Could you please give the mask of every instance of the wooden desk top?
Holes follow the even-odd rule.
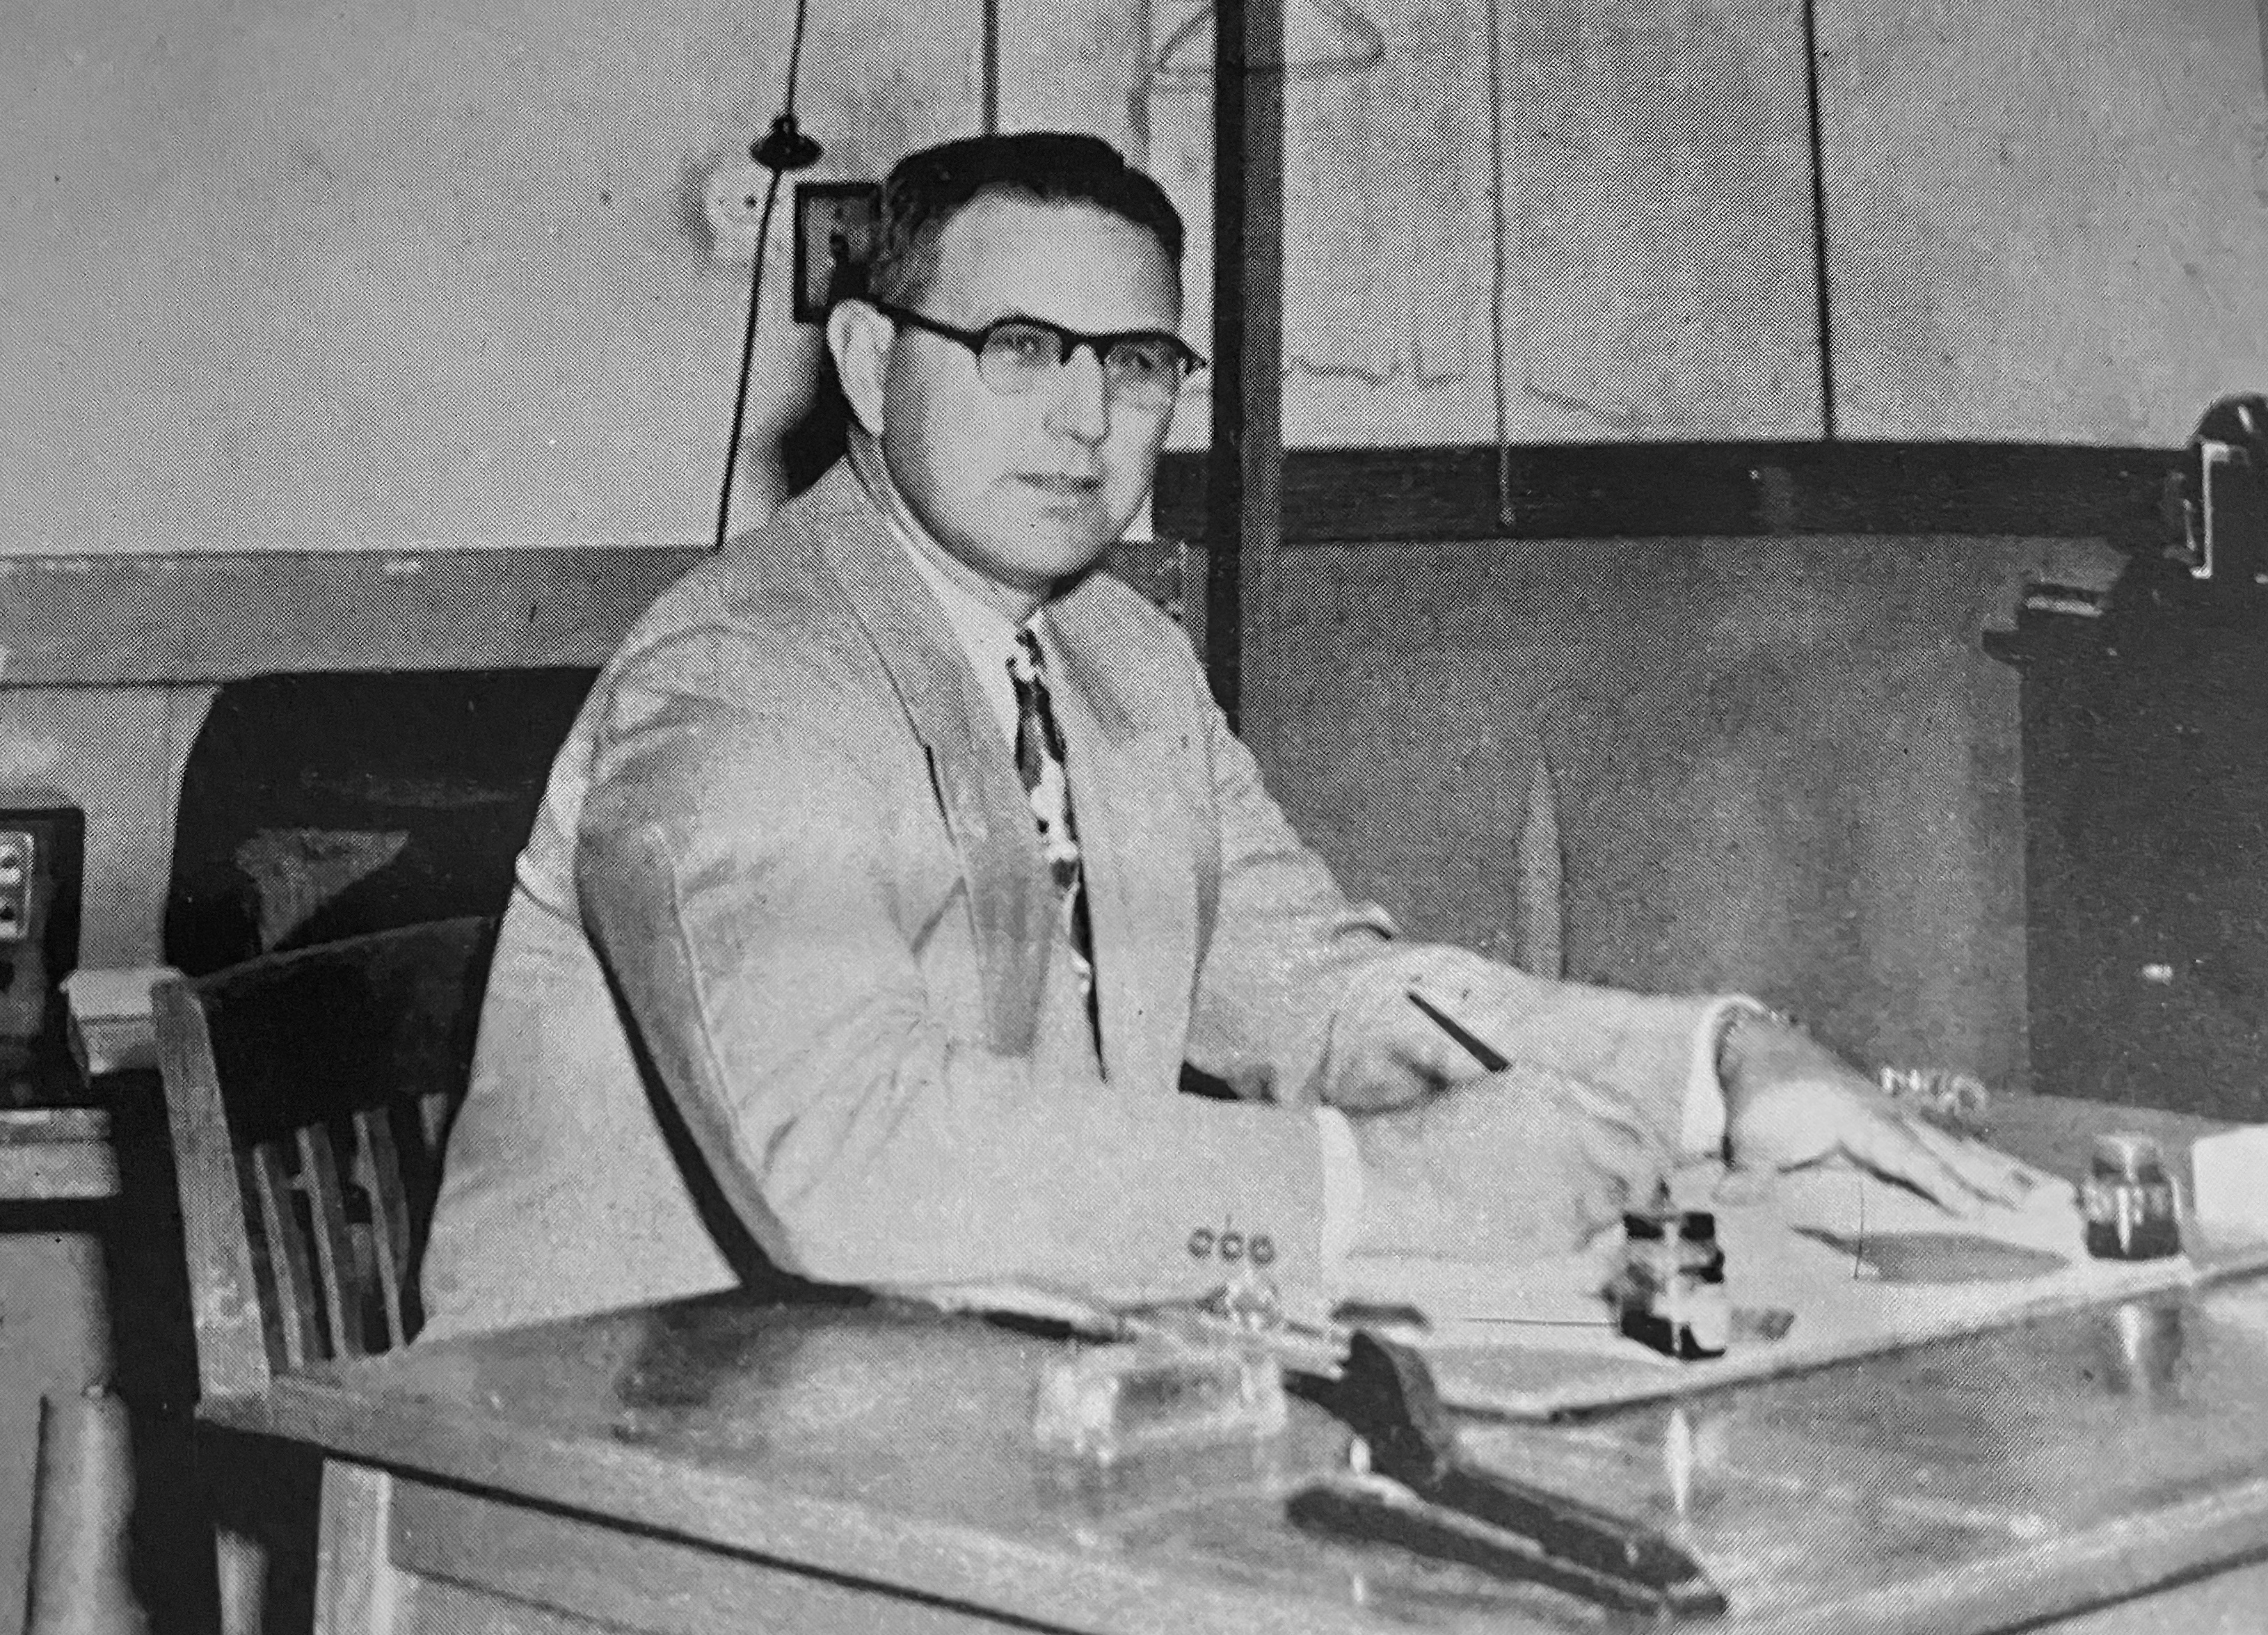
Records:
[[[1622,1628],[1616,1620],[1550,1593],[1298,1536],[1281,1519],[1285,1495],[1340,1459],[1344,1432],[1305,1403],[1287,1433],[1267,1445],[1139,1462],[1107,1476],[1052,1462],[1028,1445],[1033,1381],[1054,1344],[991,1325],[886,1307],[769,1308],[731,1295],[430,1346],[280,1381],[266,1398],[207,1404],[214,1419],[298,1439],[351,1457],[851,1580],[1070,1628],[1167,1631]],[[1669,1410],[1634,1410],[1568,1426],[1472,1425],[1471,1449],[1531,1479],[1676,1528],[1733,1601],[1727,1631],[1976,1631],[2091,1604],[2257,1550],[2268,1536],[2268,1278],[2224,1285],[2156,1310],[2092,1312],[1697,1398],[1685,1409],[1696,1459],[1688,1520],[1676,1521],[1664,1465]],[[2075,1118],[2133,1123],[2120,1109],[2079,1109]]]
[[[119,1179],[107,1108],[83,1105],[0,1108],[0,1203],[36,1203],[107,1199],[118,1194]]]

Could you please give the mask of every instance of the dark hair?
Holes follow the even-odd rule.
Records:
[[[959,139],[912,153],[894,166],[884,187],[876,245],[861,293],[902,305],[918,305],[934,273],[939,236],[958,213],[983,194],[1001,194],[1043,203],[1079,203],[1106,211],[1152,233],[1178,273],[1185,232],[1178,211],[1154,179],[1128,163],[1111,144],[1094,136],[1058,132],[1025,132]]]

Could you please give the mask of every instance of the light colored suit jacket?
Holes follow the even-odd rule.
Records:
[[[1356,993],[1407,982],[1429,953],[1395,943],[1381,916],[1351,906],[1287,826],[1217,710],[1182,631],[1133,591],[1101,573],[1049,608],[1056,688],[1087,878],[1106,1075],[1100,1072],[1062,954],[1056,897],[998,720],[902,541],[847,462],[660,597],[604,672],[557,759],[497,948],[469,1096],[452,1135],[423,1274],[430,1334],[500,1326],[729,1287],[757,1262],[818,1280],[912,1285],[1018,1278],[1129,1300],[1186,1296],[1219,1284],[1222,1268],[1190,1253],[1197,1228],[1269,1235],[1287,1287],[1315,1282],[1322,1222],[1318,1131],[1299,1101]],[[1624,1117],[1672,1142],[1700,1004],[1537,982],[1505,970],[1531,1020],[1507,1049],[1609,1087]],[[1226,1104],[1175,1093],[1185,1059],[1263,1099]]]

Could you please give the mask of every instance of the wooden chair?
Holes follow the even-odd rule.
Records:
[[[163,983],[152,996],[159,1060],[180,1191],[200,1384],[206,1397],[261,1392],[277,1375],[334,1359],[384,1352],[411,1339],[422,1324],[416,1272],[438,1185],[441,1143],[466,1086],[497,921],[472,917],[424,924],[248,961],[208,976]],[[261,1625],[269,1551],[221,1517],[223,1630],[249,1635]]]
[[[407,1342],[420,1327],[415,1267],[437,1187],[440,1144],[465,1088],[497,921],[473,917],[424,924],[244,962],[201,978],[162,983],[153,998],[160,1064],[181,1198],[200,1379],[207,1396],[261,1391],[275,1374],[339,1357],[379,1353]]]

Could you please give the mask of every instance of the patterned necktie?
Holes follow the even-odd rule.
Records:
[[[1065,746],[1046,684],[1044,659],[1035,633],[1027,628],[1018,631],[1016,650],[1007,661],[1018,707],[1014,748],[1015,761],[1036,821],[1043,850],[1064,916],[1079,990],[1100,1056],[1099,1009],[1095,994],[1092,941],[1081,856],[1066,775]]]

